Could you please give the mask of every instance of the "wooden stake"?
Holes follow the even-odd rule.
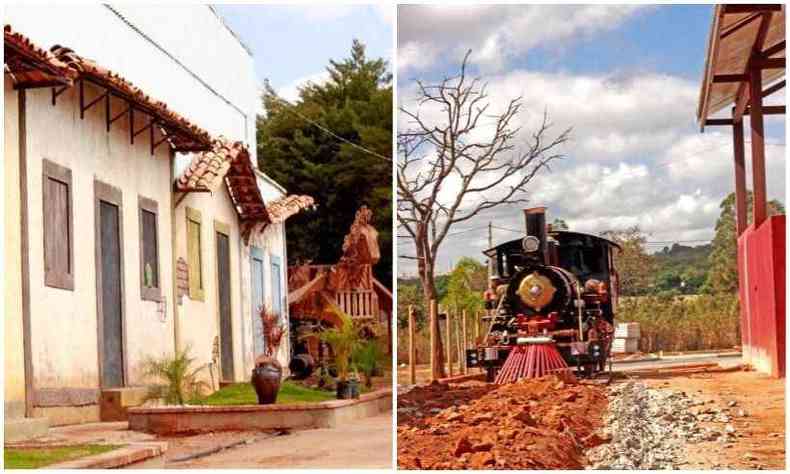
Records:
[[[480,327],[480,318],[479,311],[475,311],[475,319],[474,323],[475,331],[475,336],[474,343],[476,344],[479,339]]]
[[[460,323],[457,312],[456,310],[456,315],[454,327],[455,327],[455,333],[456,347],[458,358],[457,362],[458,366],[458,373],[461,374],[465,373],[462,355],[462,343],[460,335]]]
[[[416,384],[416,357],[414,341],[415,343],[415,331],[414,310],[412,305],[408,305],[408,319],[409,341],[409,353],[410,381],[412,385]]]
[[[452,335],[451,318],[451,314],[448,309],[446,312],[446,356],[448,368],[448,376],[453,377],[452,344]]]
[[[441,375],[441,371],[438,366],[436,354],[438,341],[437,339],[438,319],[438,309],[436,301],[432,299],[429,303],[430,319],[430,348],[431,346],[430,354],[431,376],[431,381],[437,380]]]
[[[466,362],[466,357],[465,355],[468,348],[467,329],[467,315],[466,310],[462,310],[462,332],[463,342],[461,354],[463,358],[463,373],[467,374],[468,370]]]

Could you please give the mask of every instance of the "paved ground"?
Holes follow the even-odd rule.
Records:
[[[282,436],[250,435],[251,443],[232,448],[204,457],[183,462],[172,462],[174,454],[178,448],[168,452],[167,468],[334,468],[392,468],[392,412],[383,414],[350,422],[338,428],[295,431]]]
[[[726,353],[722,354],[712,353],[701,353],[699,354],[665,356],[657,360],[622,362],[615,362],[613,365],[613,371],[628,371],[658,368],[675,365],[688,364],[699,364],[712,363],[721,365],[723,367],[731,367],[741,363],[741,353]]]

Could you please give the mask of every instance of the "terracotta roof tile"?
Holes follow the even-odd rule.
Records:
[[[239,142],[232,143],[221,138],[214,142],[211,150],[197,154],[189,165],[176,180],[176,189],[180,191],[213,190],[221,181],[233,161],[239,154],[246,153],[243,145]]]
[[[60,60],[52,53],[36,45],[28,38],[20,33],[13,31],[10,25],[6,24],[4,28],[4,63],[13,80],[17,87],[45,87],[57,85],[71,85],[78,74],[64,62]]]
[[[56,44],[50,49],[56,58],[78,72],[79,78],[112,90],[113,94],[128,100],[145,113],[156,117],[159,126],[167,131],[169,140],[176,151],[204,151],[212,147],[212,140],[208,132],[199,127],[177,113],[169,109],[164,102],[154,99],[122,76],[97,64],[92,60],[82,57],[70,49]]]
[[[282,198],[269,202],[266,207],[270,217],[271,223],[280,223],[303,210],[314,206],[314,200],[311,196],[303,195],[289,195]]]

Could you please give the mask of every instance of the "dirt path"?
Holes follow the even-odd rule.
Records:
[[[262,433],[237,433],[215,434],[216,437],[224,437],[223,442],[253,440],[248,444],[244,444],[204,457],[184,462],[171,462],[186,453],[197,452],[196,446],[201,445],[208,435],[201,435],[202,440],[195,437],[169,440],[171,444],[166,468],[259,468],[392,468],[392,413],[386,413],[350,422],[338,428],[296,431],[280,436]],[[210,440],[216,446],[216,439]]]

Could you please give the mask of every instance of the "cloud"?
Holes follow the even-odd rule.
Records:
[[[625,76],[615,74],[581,75],[515,70],[489,77],[488,89],[491,113],[501,112],[511,98],[521,96],[525,108],[514,124],[523,128],[516,142],[525,143],[546,109],[554,125],[554,133],[573,126],[572,141],[563,150],[566,157],[532,182],[526,195],[529,204],[499,207],[461,224],[453,231],[485,226],[491,221],[496,226],[518,230],[523,228],[521,207],[548,205],[549,220],[561,217],[575,230],[593,233],[636,225],[649,234],[651,240],[665,241],[710,239],[713,235],[721,200],[733,190],[732,136],[729,129],[710,127],[701,135],[694,122],[698,83],[678,77],[653,73]],[[784,133],[779,129],[767,137],[766,158],[769,197],[785,201]],[[445,242],[440,254],[440,269],[445,270],[450,263],[465,255],[478,256],[486,244],[484,229],[454,235]],[[400,106],[415,111],[416,87],[407,83],[399,91]],[[441,110],[422,107],[420,116],[430,124],[443,118]],[[747,184],[751,188],[749,129],[746,121]],[[453,198],[459,185],[451,181],[439,196],[444,200]],[[494,241],[500,242],[518,237],[517,233],[495,230]],[[399,260],[400,273],[414,271],[412,262]],[[410,125],[401,113],[399,124],[401,130]],[[405,254],[412,248],[406,239],[400,239],[405,245]]]
[[[539,46],[562,47],[575,38],[585,37],[615,28],[644,6],[590,5],[561,6],[507,5],[400,5],[398,9],[398,71],[415,71],[427,68],[434,61],[414,61],[414,51],[430,51],[435,59],[442,57],[460,57],[469,49],[473,50],[472,62],[488,70],[499,71],[512,60],[526,55],[530,49]]]
[[[299,89],[310,83],[317,85],[320,85],[328,81],[330,77],[328,71],[322,71],[299,78],[284,86],[277,89],[277,92],[280,97],[288,101],[293,102],[297,101],[299,98]]]

